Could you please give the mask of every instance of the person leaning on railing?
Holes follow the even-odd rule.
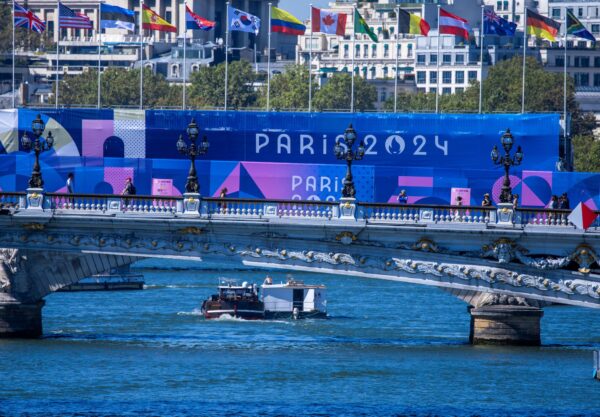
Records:
[[[481,205],[484,207],[490,207],[492,206],[492,202],[489,193],[485,193],[484,196],[483,200]]]

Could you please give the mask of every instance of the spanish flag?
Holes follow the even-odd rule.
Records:
[[[556,36],[558,32],[561,24],[549,18],[542,16],[527,8],[527,33],[534,36],[552,41],[552,42],[556,40]]]
[[[404,33],[422,35],[427,36],[430,29],[430,25],[424,19],[417,15],[409,13],[403,9],[399,9],[398,23],[399,21],[398,33]]]
[[[278,8],[272,6],[271,11],[271,32],[278,32],[290,35],[304,35],[306,28],[306,26],[302,24],[302,22],[294,16],[288,12]]]
[[[177,32],[177,28],[169,23],[144,4],[143,3],[142,22],[142,28],[145,29],[170,32]]]

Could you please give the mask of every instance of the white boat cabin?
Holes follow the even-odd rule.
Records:
[[[285,283],[275,284],[270,284],[266,282],[261,286],[265,312],[280,313],[291,313],[295,311],[302,313],[311,313],[315,312],[326,313],[326,287],[323,285],[307,285],[300,281],[289,280]]]

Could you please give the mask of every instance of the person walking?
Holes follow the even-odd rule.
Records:
[[[559,207],[559,200],[557,195],[552,195],[551,198],[549,206],[549,208],[554,209],[558,209]]]
[[[397,196],[397,200],[399,204],[407,204],[408,202],[408,197],[405,190],[401,190],[400,194]]]
[[[513,203],[513,210],[516,210],[518,206],[519,202],[519,194],[513,194],[512,205]]]
[[[74,175],[71,171],[70,173],[68,173],[66,184],[67,192],[69,194],[74,194]]]
[[[563,209],[566,210],[570,209],[570,202],[568,196],[566,192],[564,192],[561,196],[559,200],[559,209]]]
[[[130,195],[135,195],[136,193],[136,189],[132,181],[132,177],[128,177],[125,182],[125,186],[121,194],[121,195],[125,196]],[[126,208],[129,204],[129,199],[125,197],[124,202]]]

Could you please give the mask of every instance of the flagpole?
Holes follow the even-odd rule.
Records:
[[[254,58],[255,74],[258,74],[257,57],[257,51],[256,46],[257,40],[257,36],[255,33],[254,38],[253,44],[254,48]]]
[[[16,107],[15,72],[15,0],[12,0],[12,108],[15,109]]]
[[[564,51],[563,74],[563,121],[564,125],[563,130],[564,152],[563,156],[565,161],[567,161],[567,39],[568,35],[567,18],[567,10],[565,7],[564,39]]]
[[[57,34],[56,57],[56,67],[55,82],[56,86],[55,97],[55,108],[58,108],[59,90],[59,46],[61,33],[60,22],[60,12],[59,10],[60,0],[57,0],[57,14],[56,12],[57,20]]]
[[[352,45],[353,51],[352,58],[351,85],[351,103],[350,108],[352,114],[354,111],[354,65],[355,65],[354,61],[356,33],[355,34],[356,24],[356,5],[353,5],[353,16],[352,20],[353,24],[353,32]]]
[[[225,57],[225,81],[224,104],[224,110],[227,111],[228,91],[228,56],[229,34],[229,0],[226,3],[226,34]]]
[[[397,110],[397,104],[398,84],[398,78],[399,56],[399,36],[400,34],[398,30],[400,24],[399,19],[400,9],[399,6],[396,10],[397,15],[396,38],[396,52],[395,71],[394,94],[394,114]]]
[[[482,112],[483,84],[483,51],[484,29],[484,10],[485,6],[483,3],[481,6],[481,21],[480,44],[480,75],[479,98],[479,114],[483,113]]]
[[[186,74],[187,76],[186,69],[186,54],[187,32],[187,27],[184,27],[183,40],[183,74],[182,72],[183,80],[183,84],[182,109],[185,110],[186,108]]]
[[[521,113],[525,113],[525,86],[526,64],[526,60],[527,38],[527,8],[525,5],[524,20],[524,30],[523,53],[523,57],[522,80],[522,94]]]
[[[439,89],[440,81],[439,72],[440,62],[439,64],[440,58],[440,44],[441,40],[440,29],[440,10],[441,6],[439,4],[438,7],[437,19],[438,25],[438,40],[437,44],[436,75],[436,95],[435,108],[436,114],[439,113]]]
[[[100,109],[101,107],[101,74],[100,76],[101,68],[101,44],[102,46],[101,37],[101,28],[98,28],[98,35],[99,39],[98,44],[98,64],[97,73],[98,71],[97,78],[97,108]]]
[[[310,25],[311,25],[309,44],[309,61],[308,65],[309,87],[309,96],[308,111],[310,114],[312,107],[312,51],[312,41],[313,37],[312,16],[312,2],[309,6]]]
[[[270,64],[271,39],[272,29],[271,19],[272,21],[272,3],[270,2],[268,3],[269,11],[269,18],[268,41],[268,48],[267,53],[268,57],[267,64],[267,97],[266,110],[269,111],[270,109],[270,81],[271,77]]]
[[[143,10],[144,0],[140,0],[140,7],[139,22],[140,26],[139,30],[140,36],[140,84],[139,88],[140,92],[140,109],[143,109],[143,72],[144,68],[143,49]]]

